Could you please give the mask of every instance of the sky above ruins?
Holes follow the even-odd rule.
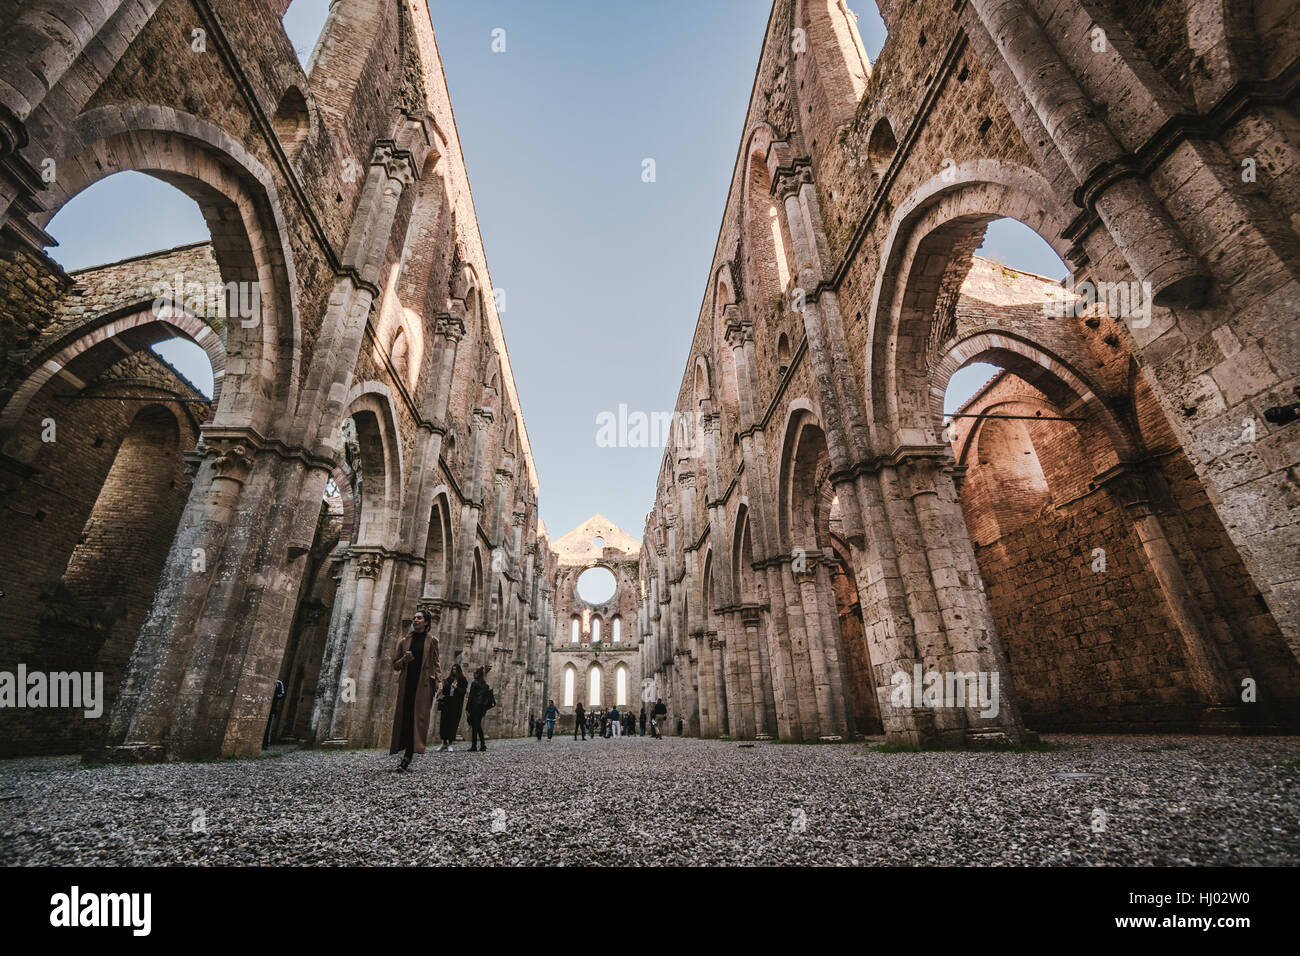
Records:
[[[663,446],[611,447],[598,439],[598,421],[672,411],[701,305],[769,11],[768,0],[660,0],[654,3],[564,0],[429,0],[493,283],[505,295],[502,322],[541,485],[541,515],[556,538],[598,511],[638,538],[653,497]],[[208,238],[195,203],[170,186],[137,173],[121,173],[90,187],[51,221],[50,231],[61,243],[50,254],[70,270]],[[1066,269],[1042,240],[1015,223],[992,225],[981,254],[1058,279]],[[328,0],[294,0],[284,24],[305,63],[328,11]],[[202,351],[184,342],[158,349],[197,385],[210,389],[211,374]],[[856,0],[864,46],[873,59],[884,43],[885,31],[870,0]],[[992,368],[967,368],[954,377],[949,404],[959,403],[988,378]]]

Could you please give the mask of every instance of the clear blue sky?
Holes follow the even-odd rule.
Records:
[[[664,0],[645,4],[596,0],[429,0],[493,281],[507,295],[503,324],[541,484],[541,513],[556,538],[598,511],[638,538],[653,497],[662,448],[598,448],[596,416],[624,405],[647,414],[672,410],[703,295],[770,6],[767,0]],[[171,187],[143,175],[123,172],[77,196],[49,225],[61,245],[51,254],[67,268],[81,268],[207,237],[197,206]],[[1015,266],[1058,278],[1065,269],[1045,243],[1018,223],[994,223],[982,251]],[[328,0],[294,0],[284,23],[305,63],[327,13]],[[211,380],[205,358],[187,343],[158,348],[200,387]],[[856,0],[865,47],[874,58],[885,36],[871,0]],[[990,366],[958,372],[949,397],[958,402],[990,376]],[[645,158],[656,160],[656,183],[641,181]],[[505,29],[506,52],[492,52],[493,29]]]

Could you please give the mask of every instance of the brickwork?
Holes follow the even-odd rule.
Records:
[[[570,731],[575,705],[581,701],[587,709],[631,706],[639,712],[642,695],[642,668],[637,618],[640,601],[640,543],[598,513],[549,545],[554,564],[550,580],[554,641],[551,649],[549,667],[549,697],[555,700]],[[605,568],[614,577],[615,591],[604,603],[592,604],[579,594],[578,583],[584,572],[595,567]],[[625,678],[625,703],[618,703],[618,675],[621,668]],[[592,671],[599,672],[600,700],[592,700]],[[573,701],[566,698],[566,671],[573,670]]]
[[[6,500],[41,520],[11,511],[2,531],[30,533],[47,568],[33,569],[31,591],[69,571],[90,604],[101,605],[112,587],[114,547],[138,568],[103,654],[114,705],[92,733],[53,725],[20,747],[39,750],[91,750],[110,760],[150,760],[257,753],[279,679],[286,685],[275,736],[326,746],[383,746],[389,740],[396,683],[388,659],[418,606],[437,618],[442,663],[491,664],[499,703],[490,733],[515,733],[546,687],[549,560],[539,535],[536,476],[427,7],[416,0],[343,0],[333,5],[312,59],[303,69],[281,24],[284,0],[149,0],[105,3],[75,15],[63,0],[0,4],[0,118],[0,359],[0,457]],[[87,185],[128,168],[152,174],[192,197],[205,217],[212,241],[66,275],[42,253],[48,219]],[[58,410],[59,448],[80,470],[38,446],[40,421],[60,393],[85,395],[112,364],[177,334],[205,348],[217,379],[212,408],[193,405],[182,414],[167,455],[143,454],[145,433],[122,444],[133,419],[113,404],[77,400]],[[67,627],[45,638],[21,584],[1,612],[5,630],[27,635],[14,650],[31,669],[89,655]],[[171,532],[143,528],[143,504],[166,475],[169,505],[148,512]],[[158,295],[179,273],[202,294]],[[142,389],[139,375],[114,385]]]
[[[865,66],[839,5],[776,0],[772,9],[704,298],[675,409],[704,415],[703,436],[668,448],[644,534],[643,668],[690,733],[719,733],[718,700],[755,705],[739,732],[797,739],[853,733],[872,716],[861,703],[864,663],[884,731],[892,740],[974,743],[992,736],[1020,740],[1035,726],[1294,726],[1300,567],[1296,426],[1266,423],[1264,409],[1294,400],[1300,327],[1263,318],[1293,313],[1300,294],[1294,180],[1300,140],[1292,107],[1298,15],[1271,7],[1253,19],[1201,4],[1086,4],[1052,1],[879,4],[890,34],[876,62]],[[993,422],[980,441],[990,461],[958,464],[943,435],[943,395],[952,373],[972,361],[993,361],[1034,394],[1008,406],[1078,419],[1072,424]],[[1070,312],[1072,293],[972,256],[991,220],[1013,217],[1038,232],[1068,265],[1075,294],[1091,282],[1103,304]],[[963,706],[919,707],[893,700],[894,676],[915,669],[1004,675],[996,716]],[[696,638],[730,616],[756,623],[718,643],[717,667]],[[834,501],[840,520],[824,531],[805,515],[810,496]],[[1104,537],[1115,554],[1103,581],[1093,578],[1087,560]],[[1245,678],[1270,691],[1257,700],[1242,692]],[[1136,281],[1139,295],[1126,303],[1116,291]],[[857,597],[835,581],[851,572]]]

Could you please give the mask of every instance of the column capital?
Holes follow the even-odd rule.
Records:
[[[771,190],[772,195],[783,202],[797,195],[804,185],[809,185],[813,184],[813,179],[810,161],[806,156],[795,160],[791,166],[779,168],[773,178]]]
[[[727,344],[734,349],[741,348],[754,340],[754,334],[752,322],[737,317],[727,322],[725,336]],[[727,309],[738,308],[729,305]],[[724,319],[726,314],[724,309]]]
[[[463,318],[449,312],[435,314],[435,335],[446,339],[452,342],[459,342],[464,336],[466,328]]]

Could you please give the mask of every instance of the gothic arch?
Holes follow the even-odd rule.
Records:
[[[0,435],[4,435],[16,425],[30,402],[40,389],[67,369],[73,368],[78,379],[88,380],[122,357],[121,351],[111,345],[119,342],[132,350],[141,350],[178,334],[203,348],[212,364],[214,376],[213,405],[218,403],[227,361],[225,347],[219,335],[204,321],[183,308],[170,304],[155,312],[151,301],[110,313],[59,338],[25,363],[18,386],[0,413]]]
[[[783,552],[788,554],[798,547],[810,555],[829,545],[829,514],[826,506],[824,491],[830,484],[827,480],[829,453],[825,432],[807,400],[798,400],[799,404],[791,403],[783,436],[778,505],[778,532]]]
[[[425,558],[422,597],[427,600],[440,599],[448,596],[454,548],[449,493],[444,485],[434,490],[429,528],[425,548]]]
[[[744,166],[741,220],[741,260],[744,279],[744,294],[756,332],[770,324],[767,320],[772,313],[784,312],[783,297],[787,287],[797,272],[793,260],[793,242],[780,204],[771,194],[772,183],[769,168],[768,153],[776,139],[768,124],[759,124],[751,132],[744,155]]]
[[[391,394],[383,383],[370,381],[356,384],[346,406],[345,420],[349,418],[355,422],[360,454],[361,489],[355,543],[359,545],[395,547],[402,506],[404,474],[399,436]],[[377,475],[380,482],[379,488],[371,484]],[[359,469],[353,466],[351,474],[355,475]]]
[[[69,199],[99,180],[126,169],[147,173],[178,188],[196,201],[212,228],[213,251],[224,283],[257,283],[261,308],[255,324],[229,320],[226,347],[232,366],[242,368],[236,388],[225,388],[213,419],[218,426],[250,425],[268,434],[291,416],[300,378],[301,331],[297,313],[297,280],[289,235],[273,179],[261,164],[221,128],[184,112],[161,106],[116,106],[92,110],[79,116],[54,148],[58,177],[41,196],[46,206],[36,220],[43,226]]]
[[[1003,161],[981,160],[955,166],[922,185],[896,211],[881,255],[866,336],[867,414],[875,449],[885,453],[901,445],[935,445],[937,440],[929,378],[929,343],[948,338],[932,328],[941,288],[949,269],[969,269],[969,259],[989,222],[1004,217],[1016,218],[1035,231],[1064,259],[1068,244],[1061,237],[1065,226],[1048,211],[1057,208],[1046,180],[1038,172]],[[959,287],[962,274],[946,277]]]
[[[1007,333],[977,333],[958,342],[933,366],[930,375],[930,411],[935,421],[942,421],[944,395],[953,374],[963,366],[980,361],[996,365],[1024,380],[1047,396],[1056,406],[1069,414],[1077,409],[1104,430],[1114,447],[1115,453],[1121,461],[1132,460],[1139,456],[1138,448],[1127,427],[1113,412],[1084,374],[1045,348]]]

